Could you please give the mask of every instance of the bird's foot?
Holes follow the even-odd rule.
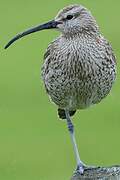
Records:
[[[88,171],[89,172],[99,168],[101,167],[92,166],[88,166],[84,164],[79,164],[76,169],[74,173],[76,175],[83,175],[85,171]]]
[[[78,174],[83,175],[84,173],[84,171],[90,171],[96,168],[95,166],[88,166],[82,163],[81,162],[78,166],[77,164],[77,167],[74,173],[74,174]]]
[[[85,165],[81,163],[78,165],[77,166],[77,167],[74,173],[74,174],[78,174],[82,175],[83,174],[85,169]]]

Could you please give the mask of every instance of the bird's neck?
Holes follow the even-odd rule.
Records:
[[[79,39],[83,38],[87,38],[89,37],[92,38],[97,37],[101,34],[100,33],[99,31],[89,31],[86,30],[82,31],[71,33],[62,34],[62,37],[68,40],[72,40],[77,38],[77,39],[81,38]]]

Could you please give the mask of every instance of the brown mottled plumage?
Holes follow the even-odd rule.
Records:
[[[116,72],[115,57],[112,50],[111,46],[105,38],[101,35],[98,27],[95,20],[87,9],[81,6],[76,5],[72,5],[65,8],[57,14],[56,20],[63,21],[63,24],[58,26],[59,30],[62,31],[62,35],[52,42],[48,47],[46,52],[44,56],[44,64],[42,70],[42,75],[45,85],[47,92],[51,98],[54,103],[57,104],[60,109],[69,109],[70,111],[74,111],[78,109],[83,109],[88,107],[99,102],[110,92],[111,88],[116,76]],[[75,25],[74,23],[75,19],[73,18],[69,24],[65,19],[68,14],[76,14],[76,13],[80,15],[77,18]],[[69,29],[69,33],[65,32],[68,31],[67,25]]]
[[[46,91],[50,97],[53,102],[58,106],[58,113],[59,117],[66,120],[68,128],[70,132],[72,142],[76,160],[77,164],[77,168],[76,171],[81,174],[83,173],[86,166],[80,159],[76,142],[74,134],[74,127],[71,120],[70,116],[75,114],[76,110],[81,109],[85,109],[91,105],[99,103],[102,99],[108,95],[111,89],[116,77],[116,62],[114,54],[111,46],[107,40],[101,35],[99,28],[94,18],[90,12],[84,7],[80,5],[71,5],[66,7],[59,12],[55,19],[49,22],[42,25],[39,25],[31,29],[29,29],[19,34],[12,39],[4,48],[7,48],[15,41],[22,37],[37,31],[54,28],[58,29],[61,33],[61,35],[51,43],[48,47],[44,56],[44,63],[42,69],[42,76],[45,86]]]

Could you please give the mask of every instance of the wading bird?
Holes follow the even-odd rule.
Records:
[[[49,44],[44,56],[44,63],[42,69],[42,76],[44,83],[46,91],[50,97],[53,102],[58,106],[58,114],[60,118],[65,119],[67,123],[68,129],[70,133],[76,160],[77,164],[77,168],[76,171],[81,174],[84,173],[84,169],[87,167],[80,159],[74,133],[74,128],[73,124],[71,120],[71,116],[75,114],[76,110],[88,108],[91,105],[99,103],[102,99],[108,95],[115,80],[116,76],[116,59],[111,46],[107,40],[101,35],[100,31],[95,19],[92,15],[90,11],[81,5],[71,5],[62,9],[57,15],[54,20],[27,30],[15,36],[5,47],[5,49],[9,47],[13,42],[31,33],[45,29],[57,29],[62,33],[59,37]]]

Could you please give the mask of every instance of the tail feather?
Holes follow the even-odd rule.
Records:
[[[58,108],[58,114],[59,118],[64,119],[66,119],[65,110],[63,109]],[[75,114],[76,110],[72,111],[69,111],[71,117],[72,116]]]

